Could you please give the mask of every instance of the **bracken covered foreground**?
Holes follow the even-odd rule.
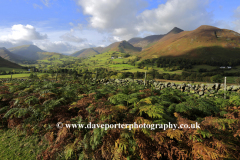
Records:
[[[133,83],[129,83],[127,86],[105,85],[76,81],[59,81],[55,82],[21,81],[15,80],[0,84],[0,121],[4,128],[15,128],[26,131],[29,135],[44,135],[49,144],[48,148],[38,155],[37,159],[61,159],[58,155],[64,151],[64,159],[93,159],[100,160],[125,159],[130,160],[185,159],[239,159],[240,155],[240,93],[228,92],[226,100],[220,92],[214,97],[201,98],[196,95],[189,95],[180,91],[169,88],[165,88],[161,90],[157,90]],[[87,124],[90,122],[94,124],[132,124],[135,122],[139,124],[164,124],[169,122],[179,124],[189,124],[200,123],[200,129],[178,129],[174,130],[170,129],[165,130],[159,129],[154,130],[146,129],[97,129],[69,129],[65,127],[61,129],[56,128],[57,122]]]

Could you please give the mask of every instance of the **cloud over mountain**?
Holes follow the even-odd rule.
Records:
[[[83,43],[76,45],[78,46],[73,45],[70,43],[62,41],[56,41],[52,42],[47,40],[45,41],[39,41],[34,43],[34,45],[35,45],[42,49],[43,50],[49,51],[50,52],[67,53],[72,53],[76,51],[76,50],[80,50],[84,48],[89,48],[94,47],[96,46],[89,43]]]
[[[165,4],[161,4],[156,8],[149,10],[141,10],[147,7],[146,1],[140,0],[114,0],[114,4],[112,0],[78,0],[77,4],[81,6],[85,15],[89,15],[89,25],[94,28],[105,31],[110,32],[113,36],[117,36],[121,38],[126,40],[133,37],[141,34],[144,32],[150,32],[153,34],[159,34],[166,33],[169,29],[177,26],[186,30],[190,30],[194,29],[203,24],[214,25],[214,21],[212,19],[212,13],[207,11],[206,8],[208,5],[208,0],[185,0],[184,2],[181,0],[168,0]]]
[[[240,7],[239,5],[235,11],[234,9],[234,18],[236,18],[232,23],[234,24],[235,28],[234,28],[236,31],[240,33],[240,19],[239,21],[240,17]]]
[[[78,0],[78,6],[79,4],[82,8],[85,15],[90,15],[89,21],[89,25],[94,28],[101,30],[110,32],[114,33],[115,36],[120,36],[125,37],[129,38],[136,35],[138,33],[134,28],[134,24],[137,23],[136,14],[137,16],[138,11],[146,7],[147,7],[147,2],[143,0],[114,0],[114,2],[111,0]],[[126,32],[126,31],[128,31],[127,35]]]
[[[211,12],[207,12],[206,8],[208,4],[208,0],[183,0],[185,1],[179,0],[169,0],[164,4],[160,4],[156,9],[148,10],[143,11],[137,18],[138,18],[138,22],[137,27],[139,31],[151,31],[151,32],[160,34],[161,33],[165,33],[170,30],[169,29],[178,26],[176,27],[182,28],[185,30],[190,30],[195,29],[199,26],[203,24],[212,24],[215,22],[212,20],[213,14],[212,16]]]
[[[13,25],[11,28],[10,33],[7,34],[0,37],[0,46],[3,46],[7,48],[16,46],[21,45],[28,44],[32,44],[32,41],[35,40],[43,40],[48,38],[46,34],[42,34],[37,31],[36,30],[32,25],[25,25],[25,26],[21,24],[16,24],[18,25]]]
[[[74,36],[72,32],[68,32],[68,33],[63,34],[65,35],[60,36],[61,39],[65,41],[74,42],[78,42],[79,43],[87,41],[87,39],[83,38],[76,37],[75,34]]]

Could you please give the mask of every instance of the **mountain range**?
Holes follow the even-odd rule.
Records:
[[[144,38],[138,38],[138,37],[130,39],[131,40],[118,42],[113,43],[106,47],[99,47],[83,49],[72,54],[71,55],[71,56],[78,57],[87,57],[106,52],[111,51],[117,51],[125,53],[135,54],[139,53],[146,48],[151,46],[155,44],[158,41],[165,36],[169,34],[176,34],[182,32],[183,30],[176,27],[173,28],[173,29],[166,34],[162,35],[154,35],[148,36]]]
[[[216,27],[205,25],[203,25],[192,31],[183,31],[182,29],[175,27],[167,33],[162,35],[153,35],[142,38],[136,37],[126,41],[117,42],[113,43],[106,47],[99,47],[89,48],[83,49],[72,54],[69,56],[78,57],[87,57],[99,54],[110,51],[117,51],[134,55],[137,55],[143,59],[148,59],[162,57],[171,57],[194,58],[207,60],[230,59],[240,58],[240,34],[234,31],[225,29],[221,29]],[[53,55],[63,55],[59,53],[47,52],[42,50],[34,45],[25,45],[12,48],[0,48],[0,56],[5,59],[14,62],[18,63],[24,60],[39,60],[51,57]]]
[[[122,42],[117,42],[113,43],[106,47],[101,47],[89,48],[78,51],[72,54],[71,55],[71,56],[78,57],[87,57],[92,56],[98,54],[99,54],[110,51],[118,51],[124,53],[129,53],[134,54],[138,53],[143,49],[140,47],[136,47],[129,43],[130,42],[124,41],[120,41]]]
[[[177,34],[183,31],[182,29],[175,27],[173,29],[166,34],[160,35],[154,35],[148,36],[144,38],[133,38],[127,41],[131,44],[136,47],[141,47],[144,51],[144,49],[149,47],[156,43],[158,41],[165,36],[171,34]]]

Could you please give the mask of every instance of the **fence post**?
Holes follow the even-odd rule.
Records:
[[[146,84],[146,72],[145,70],[145,74],[144,83],[144,87]]]
[[[95,82],[96,84],[97,74],[97,69],[96,72]]]
[[[224,99],[226,99],[226,78],[225,76],[224,83]]]
[[[58,73],[57,71],[56,75],[56,79],[55,79],[57,82]]]

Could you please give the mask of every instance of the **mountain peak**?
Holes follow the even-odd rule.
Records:
[[[179,33],[183,31],[185,31],[177,27],[174,27],[172,30],[167,33],[168,34],[172,33],[175,34]]]
[[[213,26],[207,25],[202,25],[195,30],[216,30],[221,29]]]

